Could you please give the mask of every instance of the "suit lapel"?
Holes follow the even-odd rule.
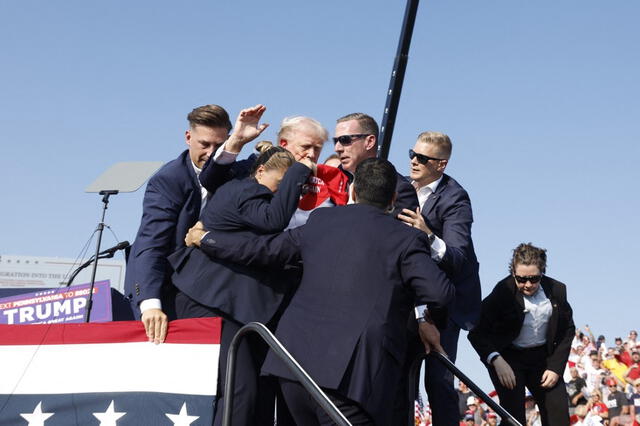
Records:
[[[202,199],[200,185],[188,151],[188,149],[185,154],[184,162],[186,170],[190,178],[192,184],[193,190],[192,197],[197,215],[199,215]]]
[[[425,202],[422,208],[422,213],[425,218],[429,218],[438,200],[448,184],[449,178],[445,173],[442,180],[436,189],[436,191],[430,195],[428,199]]]

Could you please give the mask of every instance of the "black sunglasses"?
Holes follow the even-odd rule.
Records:
[[[409,151],[409,158],[412,159],[417,158],[417,161],[421,164],[425,165],[430,160],[442,161],[444,159],[440,159],[431,157],[421,154],[417,153],[411,149]]]
[[[357,139],[363,138],[367,136],[369,136],[369,134],[353,134],[349,135],[344,135],[337,137],[332,137],[334,144],[340,142],[342,146],[347,146],[354,142]]]
[[[538,283],[541,279],[542,275],[538,275],[522,276],[514,275],[515,278],[517,282],[523,284],[527,282],[528,281],[534,284]]]

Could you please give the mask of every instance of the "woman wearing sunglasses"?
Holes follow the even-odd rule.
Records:
[[[468,337],[487,369],[500,399],[500,404],[518,420],[525,425],[525,386],[529,389],[539,407],[542,425],[569,425],[568,399],[562,375],[569,356],[571,343],[575,332],[571,307],[567,301],[565,285],[545,275],[547,258],[546,250],[524,243],[515,248],[509,267],[510,275],[498,283],[490,294],[483,301],[479,325],[469,333]]]

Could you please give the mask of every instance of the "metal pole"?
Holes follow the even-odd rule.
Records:
[[[401,92],[408,59],[408,55],[417,11],[419,0],[407,0],[404,18],[402,26],[400,38],[394,63],[388,90],[380,131],[378,151],[378,156],[385,159],[388,158]]]
[[[89,293],[87,298],[87,302],[85,320],[86,323],[90,322],[90,317],[93,301],[93,292],[99,257],[102,237],[104,226],[104,220],[106,211],[108,207],[109,197],[118,193],[118,190],[105,190],[98,193],[103,196],[102,201],[104,205],[103,207],[101,220],[97,227],[98,233],[94,262],[90,284]]]

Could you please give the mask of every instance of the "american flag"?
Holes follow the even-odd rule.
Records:
[[[422,398],[419,392],[415,401],[415,414],[414,418],[415,422],[415,426],[423,426],[427,425],[427,413],[428,409],[426,408]]]
[[[141,321],[77,324],[0,325],[0,425],[50,426],[97,425],[105,426],[150,425],[211,425],[215,406],[221,321],[218,317],[171,321],[166,342],[157,346],[148,342]]]

